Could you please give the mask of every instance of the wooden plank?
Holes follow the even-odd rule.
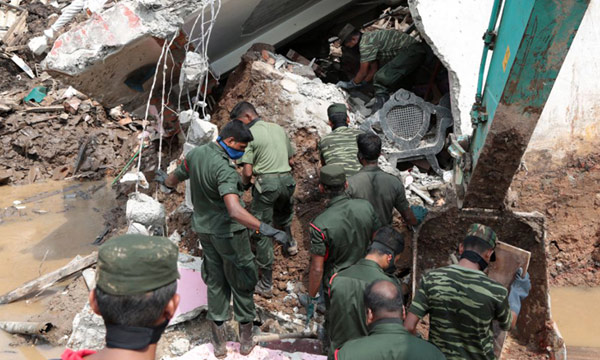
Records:
[[[498,241],[495,249],[496,261],[490,263],[489,267],[488,276],[492,279],[498,282],[509,289],[519,268],[523,268],[523,273],[527,272],[531,255],[530,252],[500,241]],[[494,342],[494,352],[497,358],[501,360],[501,355],[503,350],[507,332],[500,329],[497,322],[493,322]]]
[[[93,252],[93,253],[84,257],[77,256],[70,262],[66,265],[50,273],[44,275],[27,283],[20,287],[0,297],[0,304],[7,304],[21,299],[35,293],[39,293],[48,288],[57,282],[62,280],[96,263],[97,261],[97,252]]]
[[[28,11],[23,11],[17,19],[5,34],[2,40],[5,45],[9,47],[14,45],[14,41],[16,40],[17,36],[21,34],[26,28],[26,20],[28,15]]]

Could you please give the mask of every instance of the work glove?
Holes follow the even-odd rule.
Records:
[[[265,236],[273,237],[276,241],[285,246],[289,243],[289,239],[287,234],[284,232],[280,230],[278,230],[267,224],[263,222],[261,222],[259,229],[259,233]]]
[[[306,304],[306,311],[307,317],[306,322],[307,326],[310,322],[313,316],[314,316],[318,301],[318,296],[316,297],[311,297],[307,295],[308,299],[309,298]]]
[[[363,83],[357,84],[352,80],[348,81],[340,81],[335,85],[338,87],[344,89],[349,90],[363,86]]]
[[[521,305],[522,300],[526,298],[530,291],[531,287],[531,283],[528,272],[522,278],[523,269],[519,268],[512,284],[511,283],[510,292],[508,298],[510,309],[518,315],[520,311]]]
[[[167,180],[168,174],[160,168],[155,171],[155,175],[154,179],[159,185],[160,190],[164,193],[168,194],[172,192],[173,190],[174,189],[170,187],[165,184],[166,178]]]
[[[245,191],[249,190],[252,186],[253,185],[252,182],[248,182],[247,184],[243,184],[243,190]]]
[[[425,207],[418,205],[411,205],[410,208],[414,215],[417,220],[417,225],[421,224],[428,213],[428,211]]]

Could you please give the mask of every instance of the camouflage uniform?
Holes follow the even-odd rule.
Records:
[[[255,318],[255,310],[253,298],[253,291],[257,281],[257,269],[250,246],[249,231],[230,217],[222,197],[228,194],[239,194],[241,206],[242,184],[235,167],[223,149],[217,143],[210,143],[191,150],[175,173],[180,182],[189,178],[194,211],[192,225],[193,230],[198,233],[203,252],[202,275],[207,286],[208,308],[207,318],[214,321],[227,321],[229,317],[229,303],[232,295],[235,319],[239,322],[249,322]]]
[[[422,319],[428,313],[430,317],[429,341],[440,348],[447,359],[495,359],[492,326],[492,321],[496,319],[503,330],[509,330],[512,322],[512,314],[509,306],[507,289],[500,284],[492,280],[483,272],[478,270],[468,269],[459,265],[451,265],[428,272],[422,278],[418,290],[409,311]],[[486,226],[473,223],[466,236],[474,236],[495,246],[496,236],[492,229]]]
[[[355,129],[344,126],[339,126],[330,133],[324,136],[319,143],[318,147],[321,155],[326,165],[337,164],[343,166],[347,177],[354,175],[362,168],[357,156],[358,150],[356,139],[358,135],[362,133],[360,130]]]
[[[445,360],[444,356],[436,347],[424,340],[412,335],[404,328],[402,320],[398,318],[385,318],[370,324],[368,336],[352,340],[344,344],[342,348],[336,351],[335,355],[335,359],[344,360],[361,360],[365,359],[374,360],[400,360],[409,359],[432,360]]]
[[[290,227],[293,214],[293,196],[296,184],[292,176],[289,159],[295,154],[289,139],[282,126],[258,119],[249,124],[254,139],[248,145],[240,162],[253,165],[253,173],[256,177],[252,193],[253,197],[251,205],[251,213],[262,222],[284,228]],[[257,234],[256,259],[259,269],[265,271],[271,271],[274,257],[273,252],[273,246],[271,237]]]
[[[375,30],[375,31],[364,33],[361,38],[359,45],[360,57],[360,62],[369,62],[378,61],[379,67],[373,79],[376,91],[376,95],[386,94],[402,86],[401,82],[422,64],[425,54],[424,46],[412,37],[400,31],[394,30]]]
[[[368,200],[376,211],[383,226],[392,224],[393,210],[394,207],[401,212],[409,209],[409,204],[406,198],[404,187],[400,179],[383,171],[376,165],[367,165],[360,170],[357,174],[348,179],[348,185],[347,193],[353,198],[358,198]]]

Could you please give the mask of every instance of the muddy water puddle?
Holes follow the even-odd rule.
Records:
[[[551,288],[551,303],[552,317],[557,324],[567,346],[570,347],[581,347],[600,348],[600,287],[593,288],[573,287]]]
[[[4,294],[37,277],[52,271],[64,265],[77,255],[85,256],[98,248],[91,243],[105,230],[103,214],[117,204],[107,181],[81,183],[60,181],[20,186],[0,186],[0,294]],[[0,330],[0,358],[9,360],[16,359],[43,359],[60,357],[60,350],[42,346],[9,347],[12,337]],[[31,317],[46,312],[44,301],[46,293],[36,297],[6,305],[0,305],[0,321],[26,321]],[[47,290],[53,292],[62,291],[60,285]]]

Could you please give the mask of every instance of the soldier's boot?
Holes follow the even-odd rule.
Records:
[[[214,322],[211,322],[211,327],[212,335],[211,342],[214,348],[214,356],[219,359],[227,357],[226,341],[226,337],[225,324],[218,325]]]
[[[288,236],[289,240],[289,242],[286,248],[288,255],[293,256],[297,254],[298,252],[298,248],[296,240],[293,238],[291,230],[291,226],[286,226],[284,230]]]
[[[254,344],[253,340],[252,331],[253,325],[252,321],[251,321],[244,324],[239,322],[240,349],[240,354],[245,356],[250,354],[255,344]]]
[[[270,269],[268,270],[261,270],[261,275],[260,279],[255,287],[255,293],[265,298],[272,298],[273,294],[272,289],[272,270]]]
[[[371,113],[372,116],[374,114],[382,108],[385,103],[389,100],[390,96],[387,94],[377,94],[374,99],[374,101],[370,107],[372,112]]]

